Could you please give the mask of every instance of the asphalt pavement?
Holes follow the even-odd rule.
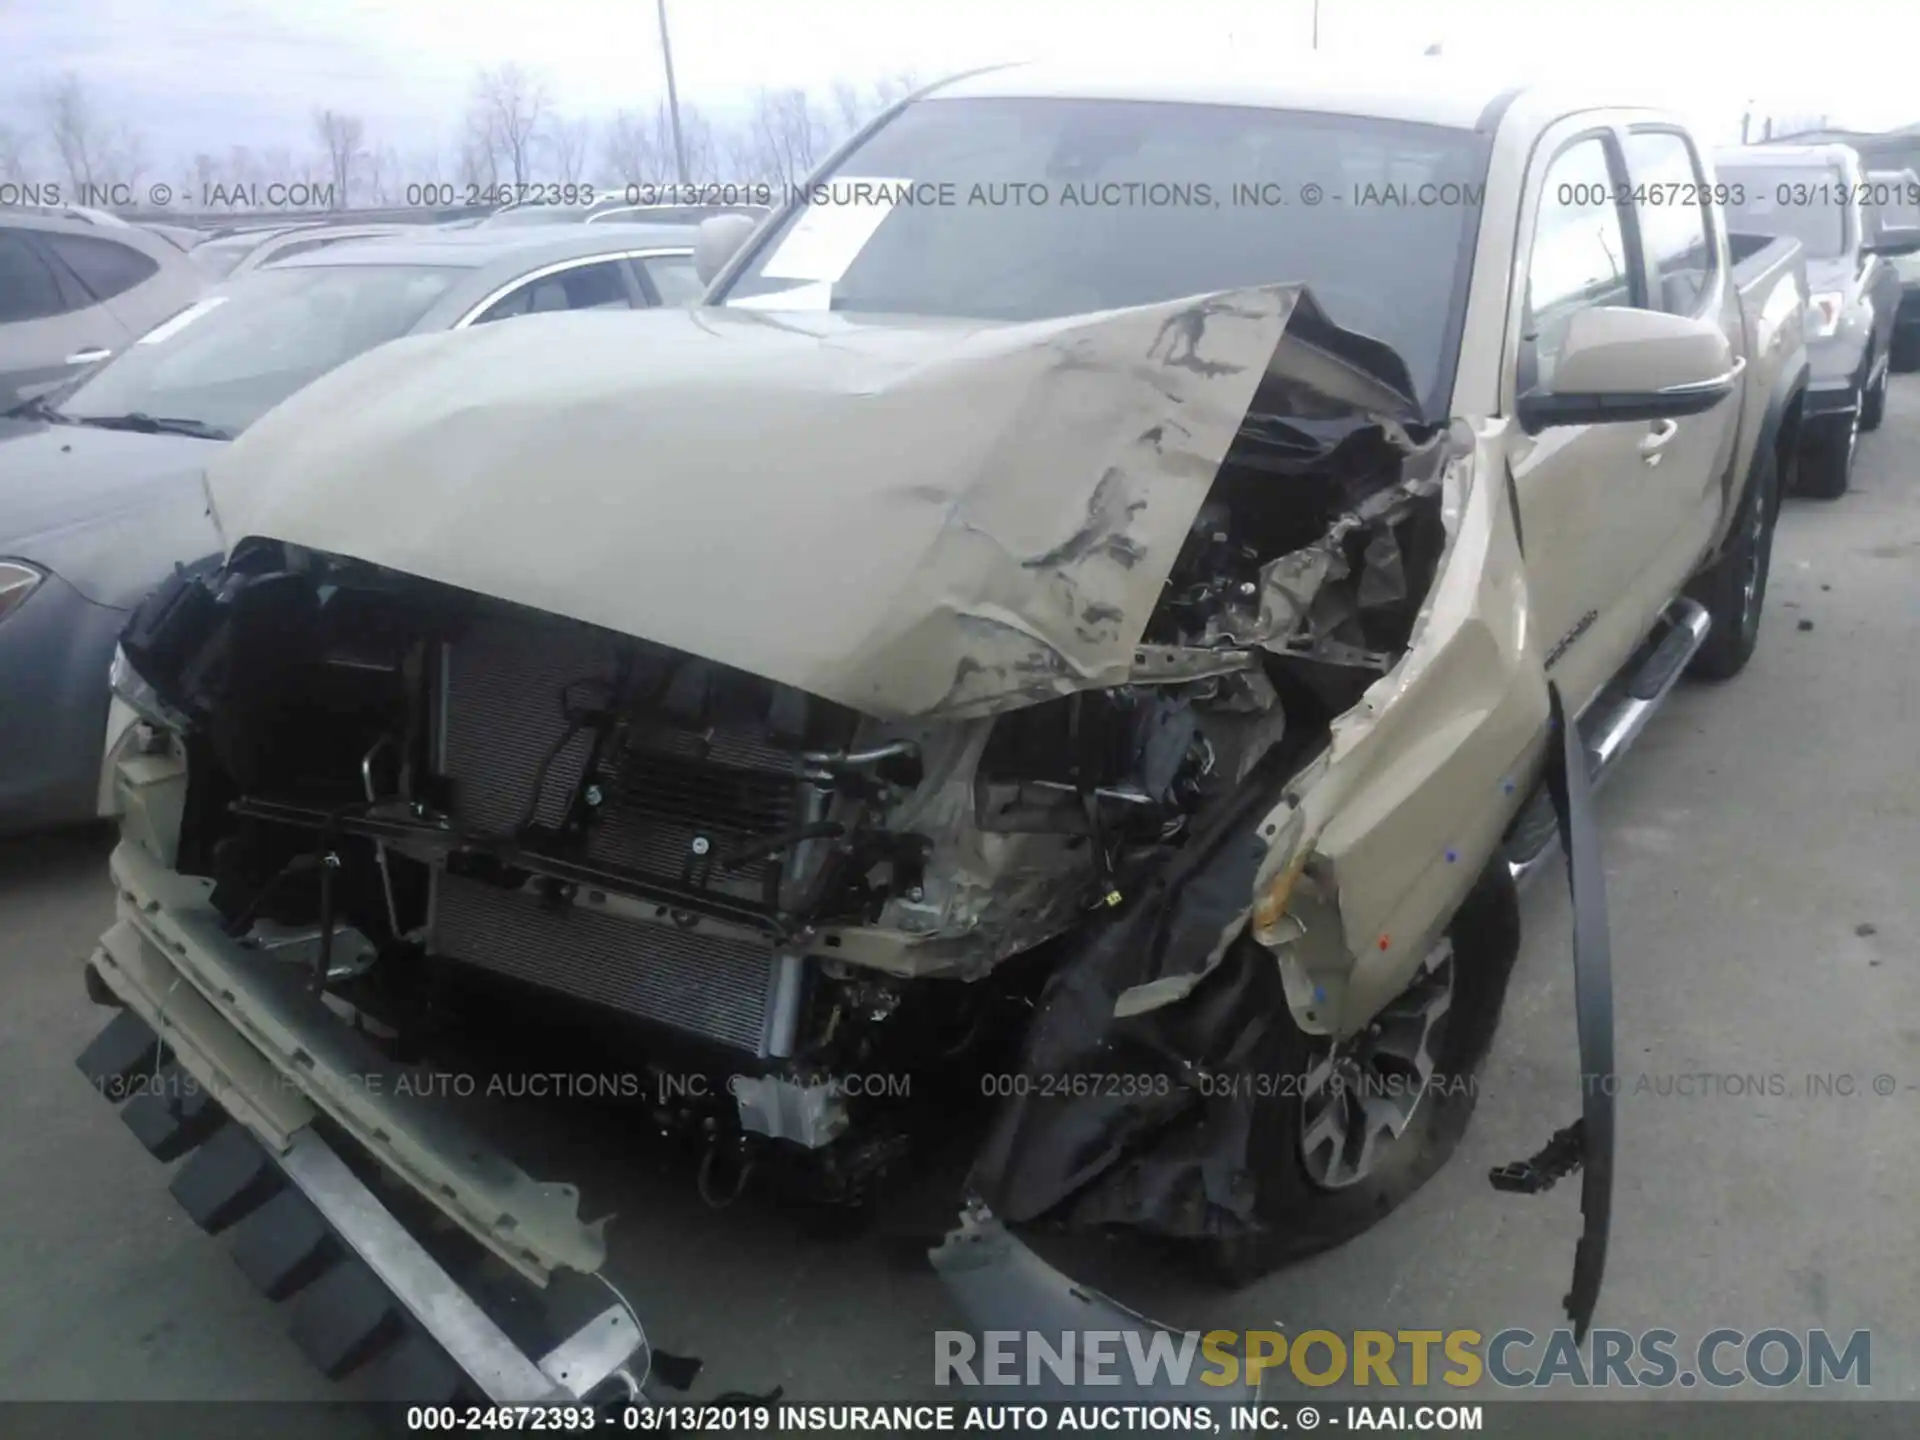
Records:
[[[1597,1324],[1632,1331],[1664,1326],[1689,1342],[1715,1327],[1871,1330],[1874,1398],[1920,1399],[1920,1247],[1913,1244],[1920,1101],[1920,765],[1920,377],[1896,377],[1883,430],[1864,438],[1853,492],[1833,504],[1790,499],[1781,518],[1759,650],[1746,674],[1723,686],[1684,683],[1600,798],[1612,922],[1621,1096],[1613,1240]],[[106,1017],[82,993],[79,967],[111,915],[103,833],[0,843],[0,1398],[328,1398],[337,1392],[311,1369],[215,1239],[198,1233],[167,1194],[168,1169],[152,1161],[71,1062]],[[1124,1297],[1173,1322],[1235,1328],[1549,1330],[1560,1323],[1579,1220],[1577,1184],[1531,1198],[1493,1192],[1487,1169],[1533,1151],[1579,1112],[1566,895],[1556,878],[1525,898],[1525,940],[1469,1136],[1441,1175],[1365,1238],[1229,1296],[1144,1260]],[[864,1233],[826,1238],[786,1213],[749,1203],[718,1213],[699,1202],[686,1169],[605,1133],[555,1142],[582,1159],[615,1209],[612,1271],[660,1347],[706,1359],[702,1390],[773,1387],[804,1399],[897,1398],[931,1393],[932,1329],[959,1324],[922,1258],[945,1204],[925,1185]]]

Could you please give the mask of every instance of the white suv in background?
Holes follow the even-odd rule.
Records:
[[[197,298],[205,281],[185,253],[163,237],[131,226],[105,226],[85,220],[0,211],[0,413],[72,377],[79,368],[105,359]]]

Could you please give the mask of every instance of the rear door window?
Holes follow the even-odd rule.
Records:
[[[49,234],[42,237],[58,257],[80,280],[95,299],[105,301],[125,292],[154,275],[160,267],[152,258],[133,247],[99,237],[58,234]]]
[[[0,323],[14,323],[50,318],[66,312],[71,307],[64,301],[51,267],[22,231],[0,228]]]
[[[1655,307],[1680,315],[1696,315],[1702,310],[1717,283],[1719,265],[1706,206],[1706,188],[1698,160],[1686,136],[1674,131],[1649,129],[1630,132],[1624,144],[1633,201],[1644,251],[1651,269]]]

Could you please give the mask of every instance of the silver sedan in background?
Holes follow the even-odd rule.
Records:
[[[107,365],[0,418],[0,832],[84,820],[98,813],[103,733],[112,741],[130,729],[134,712],[120,708],[110,724],[108,675],[119,634],[134,607],[175,570],[214,554],[220,543],[208,519],[201,477],[212,454],[280,401],[349,358],[402,335],[470,326],[546,311],[591,308],[630,310],[697,300],[701,288],[692,264],[693,227],[597,225],[454,232],[425,230],[317,249],[236,277],[174,314]]]

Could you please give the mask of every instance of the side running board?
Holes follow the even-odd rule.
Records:
[[[1711,623],[1707,611],[1695,601],[1684,597],[1675,600],[1630,662],[1578,718],[1577,728],[1586,762],[1587,790],[1597,791],[1647,725],[1706,638]],[[1512,877],[1517,886],[1525,890],[1561,849],[1560,826],[1548,788],[1542,785],[1518,815],[1501,844]]]

